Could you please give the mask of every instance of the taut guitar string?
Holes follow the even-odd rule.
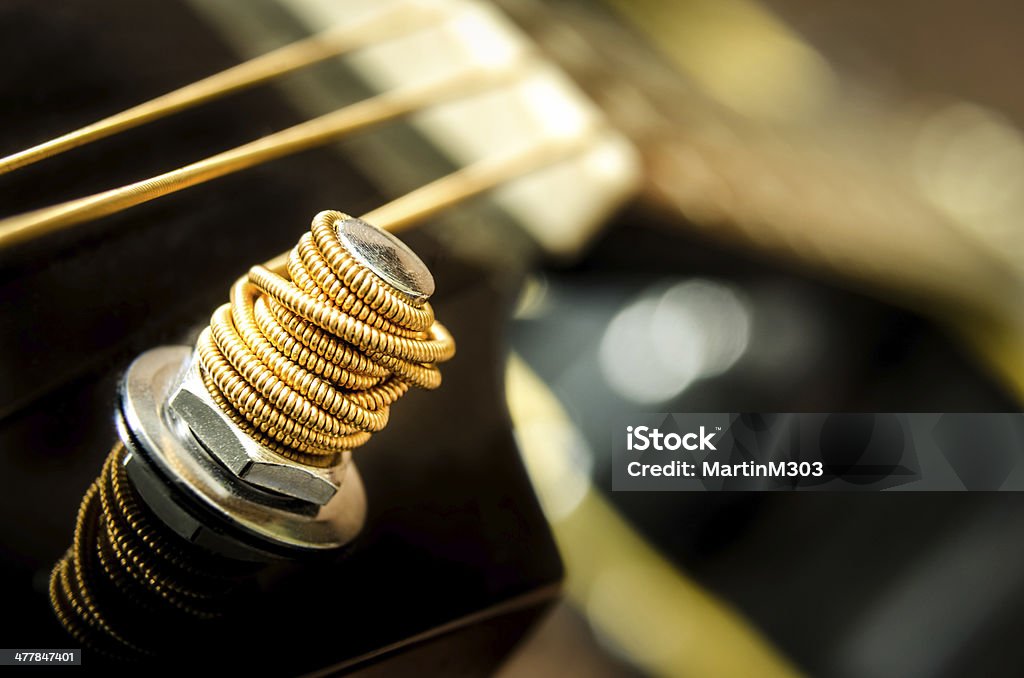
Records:
[[[0,250],[63,229],[115,213],[168,194],[266,162],[336,141],[350,134],[445,102],[473,96],[519,80],[531,71],[532,61],[522,60],[499,68],[473,68],[432,82],[405,87],[383,93],[166,173],[125,186],[0,220]]]
[[[414,2],[398,4],[369,18],[354,23],[328,29],[310,37],[289,44],[73,131],[0,159],[0,174],[4,174],[64,152],[247,88],[261,84],[329,59],[432,25],[429,21],[436,18],[436,12]]]

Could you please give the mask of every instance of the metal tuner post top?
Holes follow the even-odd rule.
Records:
[[[356,259],[392,287],[419,302],[426,300],[435,292],[434,278],[422,260],[404,243],[392,234],[360,219],[345,215],[335,223],[335,228],[341,241]]]

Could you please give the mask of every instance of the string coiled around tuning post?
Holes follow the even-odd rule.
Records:
[[[361,445],[387,425],[390,405],[413,387],[436,389],[442,380],[436,364],[452,358],[455,348],[451,335],[436,319],[427,298],[398,290],[346,248],[336,228],[351,217],[332,211],[319,213],[279,271],[258,265],[232,287],[229,303],[217,309],[196,343],[198,368],[209,394],[225,414],[262,445],[295,461],[318,466],[334,466],[345,452]],[[79,511],[72,546],[51,572],[50,603],[64,627],[81,643],[118,658],[135,658],[159,653],[169,640],[160,630],[167,624],[135,623],[152,617],[169,622],[218,619],[229,607],[255,565],[214,553],[177,535],[141,500],[126,472],[127,449],[120,443],[111,452],[101,474],[86,493]],[[392,238],[363,222],[357,223],[382,237]]]
[[[251,564],[221,558],[181,539],[160,522],[141,501],[129,482],[124,463],[126,450],[120,442],[112,450],[99,477],[86,492],[78,513],[72,546],[52,570],[50,581],[50,603],[63,626],[82,644],[115,658],[138,658],[158,651],[170,640],[159,630],[180,621],[215,619],[228,609],[252,568]],[[138,622],[149,614],[164,621],[159,627]]]
[[[389,285],[349,252],[339,238],[334,224],[349,217],[339,212],[325,211],[315,217],[310,230],[290,253],[284,276],[258,265],[231,289],[231,303],[218,308],[196,344],[202,376],[214,400],[239,426],[266,447],[295,460],[316,465],[332,465],[341,453],[359,446],[387,425],[390,405],[414,386],[433,390],[442,381],[436,364],[452,358],[455,341],[435,318],[429,302],[417,300]]]

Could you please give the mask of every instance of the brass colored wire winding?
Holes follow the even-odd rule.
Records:
[[[217,309],[197,342],[198,367],[208,390],[221,409],[259,442],[279,453],[306,464],[333,465],[343,452],[360,446],[388,423],[389,407],[412,387],[435,389],[442,379],[436,364],[452,358],[455,348],[451,335],[435,318],[429,302],[416,300],[391,286],[348,253],[334,226],[348,216],[330,211],[318,214],[279,273],[258,265],[232,287],[229,303]],[[252,566],[215,555],[180,538],[155,517],[137,496],[125,472],[125,448],[119,443],[111,452],[101,474],[87,492],[79,510],[72,547],[56,565],[50,579],[51,604],[63,626],[81,643],[117,658],[136,658],[160,652],[167,640],[159,630],[178,620],[213,620],[224,612]],[[158,626],[136,622],[149,614],[162,621]]]
[[[442,380],[436,364],[452,358],[455,348],[451,334],[436,320],[429,302],[415,300],[391,286],[352,256],[338,237],[334,224],[348,216],[336,211],[323,211],[314,218],[311,229],[290,253],[284,276],[257,265],[231,289],[231,303],[218,308],[196,343],[203,380],[216,402],[250,435],[278,453],[309,464],[333,464],[342,452],[359,446],[387,425],[390,406],[413,386],[433,390]]]
[[[249,566],[220,558],[184,541],[155,518],[137,497],[128,480],[124,465],[125,447],[119,442],[109,455],[99,478],[88,489],[79,508],[72,546],[52,570],[50,581],[51,604],[61,623],[77,641],[112,657],[135,658],[155,652],[164,640],[153,626],[140,623],[140,615],[153,615],[161,619],[161,627],[176,620],[217,618],[230,603]]]

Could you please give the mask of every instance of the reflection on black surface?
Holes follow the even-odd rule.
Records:
[[[628,215],[578,267],[546,271],[541,287],[512,324],[513,348],[544,378],[563,402],[594,454],[592,478],[625,516],[679,566],[744,612],[802,667],[816,675],[866,675],[878,666],[883,675],[975,675],[972,666],[1015,666],[1020,653],[1000,640],[1023,619],[993,592],[973,617],[943,616],[942,651],[926,633],[899,636],[921,648],[914,660],[900,661],[896,642],[884,642],[872,621],[912,629],[927,625],[942,604],[963,605],[967,594],[957,591],[956,568],[939,566],[940,559],[996,557],[1001,522],[1024,520],[1024,502],[1016,494],[891,494],[611,493],[607,458],[608,417],[627,411],[756,412],[853,412],[826,423],[822,434],[842,443],[830,447],[838,465],[873,453],[856,441],[879,424],[871,417],[860,417],[857,412],[914,411],[1014,411],[1017,406],[940,327],[914,314],[865,297],[796,276],[759,261],[739,258],[671,231],[640,227],[637,215]],[[603,364],[603,345],[625,314],[640,322],[651,322],[651,314],[643,315],[645,299],[662,299],[666,289],[693,287],[726,291],[749,316],[749,335],[743,352],[720,374],[662,368],[660,389],[639,397],[616,381],[651,366],[657,358],[636,355],[631,370],[610,373]],[[716,336],[732,309],[719,303],[689,317],[676,348],[701,352],[701,343],[687,333]],[[1024,595],[1024,575],[1002,568],[986,588],[1013,601]],[[633,350],[655,351],[639,338]],[[940,570],[918,579],[906,572]]]

